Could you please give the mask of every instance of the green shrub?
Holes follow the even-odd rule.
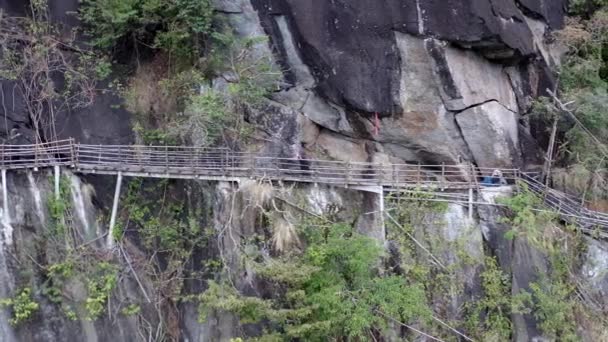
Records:
[[[138,42],[134,45],[150,46],[163,50],[170,54],[189,61],[197,57],[202,46],[202,41],[210,31],[213,18],[213,9],[210,0],[83,0],[80,12],[80,17],[87,26],[89,34],[94,45],[103,49],[110,49],[116,47],[120,42],[131,41]]]
[[[126,316],[133,316],[139,314],[141,310],[141,308],[139,305],[135,304],[129,304],[121,310],[121,313]]]
[[[25,287],[17,292],[17,293],[13,298],[1,299],[0,302],[0,306],[6,307],[10,307],[12,314],[12,318],[8,321],[13,325],[17,325],[27,320],[39,309],[39,304],[32,299],[31,288]]]
[[[559,110],[554,110],[549,117],[545,117],[545,123],[551,122],[555,114],[559,120],[560,136],[558,162],[565,164],[580,164],[591,170],[599,169],[608,164],[603,156],[608,152],[608,85],[608,7],[608,3],[604,0],[572,1],[572,9],[597,9],[586,19],[573,19],[565,29],[558,33],[557,37],[570,48],[560,70],[560,89],[563,102],[569,102],[573,114],[578,120],[573,119],[570,115]],[[543,112],[542,107],[536,107],[534,111],[539,114]],[[579,124],[577,120],[583,124],[584,128]],[[596,137],[591,137],[589,132]]]
[[[569,12],[574,15],[588,15],[599,8],[603,6],[608,6],[608,0],[570,0],[569,5]]]
[[[573,286],[559,280],[544,280],[539,282],[530,284],[533,297],[532,311],[534,316],[539,322],[539,326],[543,333],[550,338],[561,341],[579,341],[576,331],[575,302],[572,298],[573,292]]]
[[[511,332],[511,322],[510,320],[511,306],[510,283],[507,275],[502,272],[498,266],[495,258],[486,258],[485,269],[481,274],[482,286],[484,293],[483,297],[470,305],[470,311],[468,315],[468,322],[469,330],[475,332],[481,340],[492,340],[496,341],[509,339]]]
[[[349,225],[336,224],[321,227],[315,226],[301,227],[308,247],[302,254],[264,262],[259,260],[254,263],[260,277],[275,285],[278,291],[277,297],[272,299],[244,296],[229,285],[210,282],[208,290],[200,296],[200,319],[205,320],[210,311],[216,310],[234,312],[245,323],[249,322],[268,323],[267,336],[314,341],[324,341],[330,339],[348,339],[367,340],[371,331],[383,331],[389,328],[390,318],[401,322],[426,321],[432,314],[426,303],[425,292],[420,286],[408,283],[405,278],[394,275],[380,276],[376,270],[383,250],[376,241],[353,232]]]
[[[96,267],[96,271],[91,275],[87,282],[87,288],[88,296],[85,301],[85,308],[87,311],[88,319],[93,320],[97,319],[104,311],[106,303],[112,292],[116,286],[118,281],[118,271],[115,265],[105,262],[101,262]]]

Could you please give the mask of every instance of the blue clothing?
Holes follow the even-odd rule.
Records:
[[[485,186],[494,186],[492,187],[500,186],[500,178],[496,177],[488,176],[484,176],[482,180],[481,184]]]

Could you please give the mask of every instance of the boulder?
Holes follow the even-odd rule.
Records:
[[[429,54],[432,58],[439,87],[446,109],[453,111],[460,111],[470,107],[490,101],[497,101],[509,110],[518,112],[517,100],[508,76],[504,71],[502,65],[489,62],[473,52],[447,46],[434,39],[427,39],[426,44]]]
[[[254,7],[259,11],[262,24],[283,60],[290,47],[281,34],[280,26],[289,28],[303,62],[308,65],[317,83],[315,88],[322,97],[355,113],[369,115],[377,112],[384,116],[400,113],[399,103],[394,101],[398,96],[400,79],[399,74],[400,57],[396,44],[394,32],[406,33],[426,37],[432,37],[480,52],[483,56],[500,61],[521,61],[536,54],[534,39],[530,28],[516,0],[489,0],[447,1],[443,0],[413,1],[388,0],[381,2],[371,2],[363,0],[341,1],[313,0],[309,1],[289,0],[252,0]],[[547,5],[544,0],[527,0],[525,8],[540,12],[553,22],[558,22],[563,16],[563,6]],[[285,17],[285,22],[277,24],[276,16]]]
[[[590,238],[586,238],[587,249],[582,268],[580,270],[580,276],[588,285],[587,289],[600,306],[602,310],[608,308],[608,246],[606,243],[596,240]]]
[[[521,165],[521,159],[519,147],[519,132],[517,118],[517,114],[507,109],[495,101],[491,101],[479,106],[468,109],[456,115],[456,119],[466,142],[473,155],[478,166],[482,167],[505,168],[510,168]]]

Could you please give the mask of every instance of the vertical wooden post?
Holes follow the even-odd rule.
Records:
[[[39,145],[38,143],[34,146],[35,152],[34,169],[34,171],[38,171],[38,153]]]
[[[251,161],[250,159],[249,178],[252,179],[254,179],[253,178],[257,163],[256,164],[256,159],[253,154],[249,154]]]
[[[398,175],[397,166],[398,165],[394,164],[392,166],[393,171],[392,169],[393,186],[396,190],[398,187]]]
[[[60,200],[60,167],[59,165],[55,165],[54,168],[54,190],[55,198],[57,201]]]
[[[234,178],[237,174],[237,172],[240,167],[240,162],[241,162],[238,157],[233,150],[230,150],[231,160],[232,167],[231,170],[231,177]]]
[[[71,165],[74,169],[76,167],[77,161],[76,163],[77,158],[76,153],[76,147],[73,138],[70,138],[70,159]]]
[[[222,177],[225,177],[226,173],[226,167],[228,163],[228,154],[226,150],[223,154],[222,152],[221,169]]]
[[[417,173],[416,177],[417,183],[417,188],[420,188],[421,174],[421,165],[419,161],[418,164]]]
[[[549,145],[546,154],[545,159],[545,163],[543,169],[543,173],[542,177],[544,177],[545,185],[546,186],[550,185],[549,184],[550,177],[553,160],[552,161],[553,156],[557,130],[558,126],[558,116],[555,114],[552,129],[552,133],[551,133]]]
[[[479,191],[480,189],[477,176],[477,171],[473,163],[471,162],[469,162],[469,167],[470,175],[468,181],[470,185],[471,186],[475,186],[475,188]]]
[[[125,164],[124,160],[123,162],[122,150],[121,146],[118,146],[118,155],[119,171]]]
[[[168,176],[169,173],[169,156],[168,147],[169,146],[165,145],[165,171]]]
[[[348,162],[346,164],[346,185],[348,186],[350,184],[352,176],[351,173],[351,164],[352,163]]]
[[[3,205],[3,218],[5,223],[9,223],[10,221],[9,211],[8,200],[7,179],[6,173],[7,169],[2,169],[1,172],[2,187]]]
[[[116,223],[116,219],[121,187],[122,179],[122,173],[120,170],[118,173],[112,209],[110,223],[108,236],[107,240],[108,248],[113,248],[114,244],[114,227]]]
[[[474,194],[472,186],[469,189],[469,197],[468,210],[468,214],[469,220],[472,220],[473,218],[473,204]]]
[[[445,188],[445,164],[446,163],[442,162],[442,166],[441,183],[441,190],[443,191]]]
[[[385,211],[385,207],[384,188],[380,185],[380,190],[378,194],[379,198],[379,205],[378,209],[379,213],[377,214],[378,220],[378,224],[380,227],[381,232],[380,241],[382,241],[385,245],[386,243],[386,227],[384,219]]]

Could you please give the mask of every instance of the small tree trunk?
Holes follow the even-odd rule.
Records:
[[[549,144],[545,158],[545,163],[543,169],[543,177],[545,180],[545,185],[548,186],[549,184],[551,170],[553,159],[554,149],[555,143],[558,124],[558,116],[554,115],[553,125],[552,128],[552,132],[550,138]]]

